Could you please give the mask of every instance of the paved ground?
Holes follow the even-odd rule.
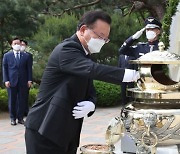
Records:
[[[109,122],[112,118],[119,115],[120,111],[120,107],[114,107],[112,108],[98,108],[92,117],[88,118],[85,119],[81,135],[81,141],[80,146],[88,144],[96,143],[100,143],[102,144],[106,143],[104,138],[106,129]],[[24,132],[24,126],[19,124],[15,126],[11,126],[10,124],[9,117],[8,113],[1,113],[0,116],[0,154],[25,154]],[[118,144],[118,150],[120,144]],[[117,153],[120,154],[121,152]]]

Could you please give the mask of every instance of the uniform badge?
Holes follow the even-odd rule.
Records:
[[[151,22],[155,19],[148,19],[149,22]]]

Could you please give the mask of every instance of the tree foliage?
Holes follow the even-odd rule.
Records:
[[[170,27],[172,20],[172,16],[175,15],[175,14],[177,10],[177,6],[179,2],[180,4],[180,1],[178,0],[169,0],[167,6],[166,12],[163,19],[163,23],[162,27],[163,31],[161,39],[161,40],[165,45],[167,49],[169,46],[169,41]]]
[[[70,15],[64,14],[61,18],[49,16],[47,16],[44,18],[45,20],[44,24],[39,27],[38,32],[34,35],[33,40],[35,43],[34,48],[39,51],[41,51],[45,53],[50,53],[56,45],[62,41],[63,40],[69,37],[76,31],[77,21],[78,21],[76,17],[74,15]]]
[[[28,3],[28,1],[22,0],[7,0],[5,1],[0,1],[0,40],[6,41],[10,41],[13,36],[28,37],[32,35],[37,29],[39,24],[40,19],[38,15],[38,12],[33,9],[36,9],[36,5],[33,3]]]
[[[55,16],[60,16],[64,13],[75,13],[79,14],[80,13],[82,14],[84,11],[101,8],[102,9],[110,13],[113,10],[120,10],[124,16],[132,13],[133,12],[139,12],[142,18],[143,17],[144,19],[144,12],[149,12],[150,15],[155,17],[161,20],[165,12],[166,2],[168,1],[164,0],[138,0],[75,0],[77,1],[71,0],[67,1],[63,0],[58,0],[50,1],[52,0],[47,0],[46,3],[46,7],[43,11],[42,13],[45,14],[47,14]]]
[[[45,20],[44,24],[39,27],[38,31],[33,37],[33,39],[31,43],[33,49],[34,48],[39,53],[40,59],[38,59],[37,63],[34,63],[34,77],[37,82],[40,82],[36,79],[41,79],[42,73],[47,62],[47,60],[50,54],[55,47],[57,45],[63,40],[69,37],[74,33],[75,33],[78,20],[77,19],[75,16],[76,15],[70,15],[64,14],[61,18],[57,17],[47,16],[44,18]]]
[[[41,20],[37,13],[39,13],[37,7],[40,8],[41,8],[40,1],[35,1],[37,2],[32,1],[20,0],[3,0],[5,1],[0,1],[0,51],[1,49],[0,56],[0,61],[2,62],[2,58],[4,51],[5,51],[9,48],[9,44],[12,38],[16,36],[18,36],[22,38],[26,38],[32,36],[32,34],[36,31]],[[2,68],[1,67],[2,63],[1,62],[0,65],[0,79],[2,82],[2,71],[1,73]]]
[[[110,36],[111,42],[103,47],[101,53],[93,57],[99,62],[106,63],[110,63],[114,65],[117,65],[118,48],[121,46],[125,39],[143,26],[144,19],[148,16],[153,16],[159,19],[162,19],[168,2],[174,2],[179,0],[158,0],[160,1],[152,0],[110,0],[68,0],[70,1],[62,0],[17,0],[5,0],[0,2],[0,51],[1,49],[0,60],[2,57],[3,53],[9,46],[8,42],[10,41],[12,37],[17,36],[29,40],[32,50],[38,51],[40,59],[36,64],[35,71],[37,67],[37,77],[40,77],[42,73],[41,68],[44,68],[45,64],[47,60],[48,56],[55,46],[64,39],[70,36],[75,32],[77,22],[84,12],[91,10],[101,9],[105,11],[111,15],[113,20],[112,25],[111,35]],[[0,81],[2,76],[1,71],[1,64],[0,67]]]

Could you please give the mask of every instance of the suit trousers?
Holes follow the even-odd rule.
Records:
[[[72,147],[67,150],[69,151],[65,151],[63,147],[60,147],[56,144],[46,138],[38,133],[37,131],[27,128],[26,127],[25,135],[26,149],[26,153],[29,154],[76,154],[77,148],[77,147],[70,146]]]
[[[24,115],[25,105],[27,103],[25,98],[26,92],[27,94],[28,87],[24,85],[25,86],[23,86],[18,83],[15,87],[13,87],[7,88],[8,94],[8,105],[10,114],[10,118],[14,120],[19,119],[17,120],[22,120]]]

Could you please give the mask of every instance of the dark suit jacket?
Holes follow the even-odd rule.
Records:
[[[11,87],[15,87],[17,84],[18,83],[22,86],[27,86],[27,82],[30,81],[32,81],[32,71],[30,75],[29,70],[31,69],[28,64],[28,56],[24,52],[20,52],[20,63],[18,67],[14,54],[14,52],[12,51],[8,51],[10,52],[5,53],[3,59],[3,82],[10,81]]]
[[[135,58],[130,56],[122,55],[120,55],[119,58],[118,66],[121,68],[132,69],[137,70],[137,65],[133,64],[131,64],[130,65],[129,60],[134,60]],[[128,83],[122,82],[121,85],[121,104],[124,105],[126,104],[130,101],[132,100],[126,96],[126,90],[128,86],[128,88],[132,88],[134,87],[134,83],[132,82]]]
[[[125,41],[121,47],[120,46],[119,52],[120,56],[122,54],[130,56],[135,57],[135,59],[136,59],[145,54],[150,52],[150,50],[154,51],[157,50],[158,50],[158,45],[159,41],[157,40],[151,43],[151,44],[148,42],[141,42],[137,43],[137,45],[132,46],[132,44],[136,41],[132,39],[132,36],[130,37]],[[152,46],[152,49],[151,48]]]
[[[130,64],[129,61],[130,60],[135,60],[135,58],[131,56],[121,55],[119,57],[119,61],[118,66],[121,68],[133,69],[137,69],[136,68],[134,64]]]
[[[36,101],[29,113],[26,120],[26,127],[32,129],[36,130],[42,135],[60,146],[67,148],[69,141],[74,142],[74,146],[78,147],[79,143],[79,138],[83,119],[77,119],[75,120],[72,114],[73,107],[77,105],[78,102],[85,100],[89,100],[95,103],[96,101],[95,91],[93,85],[93,79],[119,84],[121,83],[124,75],[124,69],[119,68],[95,63],[86,55],[84,50],[79,40],[75,34],[71,38],[67,39],[55,47],[49,58],[48,63],[45,69],[42,79],[40,87],[38,96]],[[92,114],[90,112],[89,116]]]

